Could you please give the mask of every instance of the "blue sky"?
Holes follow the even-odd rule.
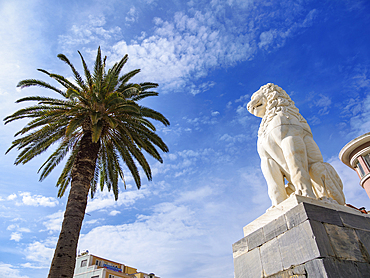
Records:
[[[242,228],[259,216],[270,206],[266,185],[259,167],[260,161],[256,151],[257,131],[260,119],[249,114],[245,107],[252,93],[271,81],[286,90],[309,123],[325,160],[333,165],[343,180],[347,203],[370,209],[370,200],[360,186],[357,174],[339,161],[338,153],[347,142],[370,130],[370,67],[370,2],[353,0],[289,1],[217,0],[207,1],[197,0],[70,1],[2,0],[0,7],[2,22],[0,26],[0,115],[2,119],[21,107],[15,100],[27,95],[49,95],[53,92],[35,88],[17,89],[16,84],[27,77],[50,81],[36,69],[41,68],[72,78],[69,68],[55,56],[63,52],[80,71],[82,67],[76,50],[81,51],[91,68],[99,44],[110,66],[128,52],[129,61],[122,72],[138,68],[142,69],[135,82],[151,81],[159,83],[159,96],[142,103],[163,113],[171,122],[169,128],[157,125],[159,134],[169,146],[170,152],[164,155],[163,165],[151,160],[154,181],[148,183],[143,176],[143,187],[138,191],[127,172],[128,189],[124,191],[122,183],[118,201],[108,192],[99,193],[89,201],[78,248],[135,267],[144,272],[153,272],[163,278],[180,277],[233,277],[232,244],[243,237]],[[42,183],[38,182],[37,170],[47,156],[41,156],[26,165],[13,166],[16,151],[3,155],[13,139],[13,135],[25,122],[0,125],[0,277],[46,277],[60,227],[67,197],[58,198],[55,186],[59,168]]]

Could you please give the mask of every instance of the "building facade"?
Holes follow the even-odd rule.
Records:
[[[160,278],[152,273],[148,274],[143,272],[138,272],[136,268],[130,267],[120,263],[106,259],[84,252],[76,258],[76,263],[74,273],[74,278]]]
[[[339,157],[342,162],[351,168],[356,171],[360,179],[360,185],[365,189],[370,199],[370,133],[366,133],[354,139],[345,145],[340,152]]]

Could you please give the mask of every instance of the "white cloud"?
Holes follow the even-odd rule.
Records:
[[[104,16],[92,16],[90,15],[88,20],[85,24],[80,26],[76,25],[73,25],[68,35],[60,35],[58,41],[63,51],[63,53],[70,54],[72,49],[74,50],[78,45],[83,45],[85,46],[91,43],[100,45],[103,47],[107,46],[111,40],[121,38],[121,28],[117,26],[107,29],[103,27],[105,25],[106,21]],[[95,54],[96,49],[92,50]]]
[[[13,224],[12,224],[8,226],[7,229],[8,230],[14,230],[17,226]]]
[[[245,102],[243,105],[239,105],[236,109],[236,120],[241,124],[244,126],[249,126],[251,123],[256,121],[256,120],[260,122],[260,119],[255,117],[252,114],[251,115],[247,109],[247,103],[249,102]],[[256,127],[256,132],[258,128],[259,127]],[[253,119],[252,121],[250,120]]]
[[[7,200],[13,200],[17,198],[17,195],[14,193],[10,195],[7,197]]]
[[[138,20],[138,13],[135,7],[133,7],[135,6],[131,7],[125,18],[125,21],[128,22],[134,22]]]
[[[38,269],[42,269],[46,268],[45,266],[41,266],[33,264],[29,262],[25,263],[20,265],[24,268]]]
[[[210,89],[216,84],[212,81],[197,85],[195,81],[207,75],[209,70],[220,67],[232,66],[239,62],[252,59],[259,49],[275,48],[283,46],[286,38],[293,35],[300,29],[309,26],[314,20],[317,14],[315,10],[305,11],[304,6],[290,1],[282,5],[274,3],[267,9],[263,2],[239,1],[212,1],[211,6],[199,8],[197,3],[189,4],[189,10],[175,13],[168,21],[158,17],[153,17],[154,26],[150,35],[145,33],[131,41],[118,41],[121,35],[121,30],[118,26],[109,28],[105,27],[106,21],[104,16],[96,17],[90,16],[87,22],[82,25],[73,25],[68,35],[59,35],[59,43],[65,52],[82,45],[89,53],[96,53],[95,49],[89,50],[90,45],[101,45],[104,52],[109,54],[108,64],[112,64],[126,54],[130,55],[130,61],[127,65],[128,69],[143,68],[139,78],[160,83],[163,92],[172,92],[185,87],[189,87],[189,93],[195,95]],[[138,9],[132,6],[125,16],[125,24],[132,24],[138,20]],[[231,10],[233,15],[231,20],[219,20],[224,17],[225,9]],[[306,17],[302,20],[302,15],[306,12]]]
[[[307,15],[302,24],[302,27],[308,27],[312,25],[313,23],[313,22],[318,15],[318,11],[315,9],[314,9],[310,11]]]
[[[262,174],[261,170],[258,165],[257,167],[252,167],[242,168],[239,170],[241,178],[241,183],[248,187],[248,194],[252,197],[250,197],[252,202],[259,207],[268,207],[272,204],[268,196],[267,188],[267,184]]]
[[[21,96],[19,89],[16,89],[16,84],[22,79],[29,77],[30,72],[34,74],[36,62],[41,55],[45,55],[49,50],[50,44],[45,43],[45,27],[39,19],[36,10],[40,1],[29,1],[15,0],[13,1],[6,1],[1,3],[0,17],[6,24],[0,24],[0,36],[2,40],[0,51],[1,62],[0,75],[2,78],[0,91],[1,99],[1,103],[0,118],[4,118],[20,108],[19,105],[15,104],[14,100]],[[1,132],[2,136],[9,134],[13,134],[16,127],[21,125],[19,123],[15,123],[11,126],[1,127]],[[22,47],[18,47],[23,44],[27,44],[27,51]],[[10,142],[11,138],[3,141]],[[42,53],[39,49],[43,49]]]
[[[330,97],[320,94],[315,98],[314,103],[316,107],[321,108],[317,113],[322,116],[323,115],[325,115],[329,113],[329,109],[331,104],[331,100]]]
[[[109,257],[117,261],[137,267],[139,270],[157,273],[162,277],[179,276],[186,278],[198,275],[208,277],[210,272],[216,272],[215,277],[232,277],[233,268],[230,253],[231,244],[238,240],[242,233],[242,225],[248,223],[248,219],[261,212],[260,208],[256,209],[253,214],[245,210],[245,202],[249,202],[251,197],[243,195],[249,189],[248,184],[255,187],[255,176],[253,180],[243,178],[239,181],[228,179],[213,179],[205,181],[199,181],[199,186],[195,190],[181,191],[178,196],[171,202],[163,202],[154,206],[148,214],[139,215],[134,223],[114,225],[108,225],[97,227],[80,237],[79,249],[87,249],[93,254],[98,254],[103,257]],[[232,183],[233,189],[240,193],[236,199],[226,196],[225,192]],[[120,246],[125,252],[114,252],[116,246]],[[186,155],[197,156],[196,152],[188,151]],[[266,198],[259,198],[258,203],[266,200]],[[267,196],[266,187],[263,193]]]
[[[237,114],[242,115],[243,115],[248,112],[248,111],[244,105],[242,106],[238,106],[236,110]]]
[[[180,193],[180,196],[178,200],[176,201],[181,203],[184,202],[191,202],[193,201],[202,202],[204,198],[208,197],[214,194],[215,194],[215,190],[208,186],[203,186],[205,187],[197,188],[197,189],[193,191],[189,191]]]
[[[21,227],[20,229],[18,225],[16,225],[12,224],[8,226],[7,229],[8,230],[17,230],[17,232],[24,232],[28,233],[32,231],[28,228]]]
[[[57,238],[55,237],[50,237],[43,241],[36,241],[28,245],[25,251],[26,258],[34,263],[35,264],[31,264],[23,265],[32,268],[48,268],[50,265],[56,244]]]
[[[270,31],[266,31],[262,33],[261,32],[260,38],[260,42],[258,44],[259,48],[268,48],[269,45],[273,43],[274,39],[276,36],[276,30],[268,30]]]
[[[44,226],[45,226],[47,231],[49,231],[49,233],[59,232],[61,229],[61,227],[64,215],[64,211],[59,210],[59,211],[50,215],[46,216],[46,221],[43,222]]]
[[[37,206],[54,207],[58,204],[59,204],[58,200],[52,197],[47,197],[40,195],[33,195],[32,197],[30,192],[23,192],[19,194],[22,198],[22,203],[17,203],[17,205],[21,205],[22,204],[32,206]]]
[[[330,106],[331,104],[331,99],[327,96],[320,94],[319,95],[317,99],[316,97],[315,104],[315,105],[319,107],[323,107]]]
[[[347,99],[345,104],[343,108],[342,109],[341,114],[346,118],[350,118],[357,115],[361,112],[362,107],[362,103],[359,98],[349,98],[351,99]]]
[[[172,271],[178,272],[174,269],[179,267],[179,262],[185,258],[189,258],[188,265],[193,265],[197,259],[192,258],[192,250],[195,250],[195,244],[192,239],[203,234],[194,219],[192,210],[184,206],[175,206],[168,203],[164,203],[157,206],[153,216],[141,215],[135,223],[123,225],[111,226],[103,226],[95,228],[86,235],[82,235],[79,244],[79,248],[83,249],[87,249],[92,253],[102,256],[110,257],[114,254],[114,259],[129,265],[133,265],[143,271],[159,273],[163,276]],[[117,245],[126,252],[113,252]],[[177,252],[181,249],[181,255]],[[105,244],[96,244],[97,242]]]
[[[86,221],[85,219],[84,224],[90,225],[93,225],[99,222],[99,220],[98,219],[94,219],[92,220],[88,220]]]
[[[193,150],[189,149],[187,150],[183,150],[173,154],[173,160],[167,160],[164,164],[156,163],[152,166],[153,175],[163,174],[165,173],[167,177],[178,177],[186,175],[193,176],[199,169],[196,164],[200,162],[215,164],[219,164],[227,160],[228,156],[219,151],[217,151],[211,148],[201,148],[203,149]]]
[[[183,117],[184,120],[186,120],[186,122],[194,126],[195,128],[195,130],[201,130],[201,125],[212,125],[217,124],[217,120],[206,115],[201,115],[201,116],[194,118],[191,119],[187,117]],[[215,112],[211,112],[211,116],[216,116],[220,113],[216,111]]]
[[[235,99],[235,103],[240,102],[249,101],[250,99],[250,94],[245,94],[247,95],[240,96],[240,98],[236,100]],[[231,106],[231,103],[230,104]]]
[[[361,69],[353,78],[353,80],[355,84],[358,88],[369,88],[370,86],[370,79],[368,75],[369,75],[368,71],[365,67],[365,69]]]
[[[171,153],[167,155],[170,160],[176,160],[177,157],[176,154]]]
[[[114,210],[110,212],[109,215],[113,216],[117,216],[115,215],[122,213],[120,211]]]
[[[369,132],[370,128],[370,96],[366,96],[366,97],[361,103],[361,108],[359,113],[351,118],[350,121],[351,128],[353,131],[353,138],[354,138],[365,133]],[[352,111],[357,108],[355,105],[353,108],[352,106]]]
[[[129,207],[133,205],[136,201],[145,197],[150,194],[149,190],[143,186],[140,190],[128,190],[120,192],[119,196],[117,201],[114,200],[114,196],[112,192],[107,192],[106,190],[95,195],[95,197],[91,200],[89,200],[86,210],[86,213],[90,213],[97,210],[101,210],[113,207],[117,207],[122,206]]]
[[[314,126],[320,124],[321,122],[320,118],[317,117],[317,116],[314,116],[310,117],[307,121],[310,126]]]
[[[0,263],[0,276],[3,278],[28,278],[29,276],[21,274],[21,270],[15,268],[15,266],[1,262]]]
[[[202,93],[209,90],[210,89],[214,86],[216,85],[216,83],[211,81],[210,81],[200,84],[197,85],[193,84],[190,86],[190,93],[194,95],[196,95],[200,93]]]
[[[96,27],[100,27],[106,24],[106,21],[104,16],[95,16],[89,15],[89,22],[91,25],[92,26]]]
[[[247,135],[243,134],[239,134],[234,136],[230,136],[229,134],[225,134],[220,137],[221,142],[222,141],[225,141],[229,143],[233,143],[237,142],[241,143],[251,138]]]
[[[13,232],[11,235],[10,240],[15,240],[13,241],[19,242],[22,237],[22,234],[18,232]]]

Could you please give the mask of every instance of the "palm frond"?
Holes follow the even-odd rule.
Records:
[[[80,52],[79,50],[78,53],[80,56],[83,66],[86,79],[87,82],[90,89],[91,89],[93,85],[93,81],[91,75],[91,74],[85,61],[81,53]]]
[[[92,134],[92,140],[95,144],[100,139],[104,126],[104,122],[102,120],[98,120],[96,124],[93,125],[91,130]]]
[[[54,103],[61,102],[62,100],[54,98],[38,96],[28,96],[30,97],[25,97],[17,100],[16,103],[20,103],[26,101],[38,101],[44,104],[47,103],[53,104]]]
[[[83,122],[85,121],[85,116],[81,115],[77,115],[76,117],[70,120],[66,128],[65,135],[66,137],[70,137],[72,134],[76,132],[76,129],[81,127]]]
[[[99,181],[99,177],[101,169],[101,150],[100,150],[98,155],[95,168],[94,173],[93,179],[91,181],[90,190],[91,198],[94,198],[95,192],[96,194],[97,185]]]
[[[118,160],[118,157],[113,146],[111,142],[106,142],[105,146],[106,148],[107,160],[105,166],[106,164],[106,172],[108,180],[108,188],[109,192],[112,188],[115,194],[115,197],[117,201],[118,195],[118,173],[117,168],[120,168]]]
[[[100,89],[101,84],[103,77],[104,70],[103,63],[101,57],[101,53],[100,46],[99,46],[97,54],[94,68],[93,81],[99,88]]]
[[[136,160],[140,165],[142,168],[148,179],[149,180],[151,180],[152,179],[150,166],[149,165],[145,157],[138,147],[132,142],[127,142],[127,140],[124,139],[126,139],[125,136],[120,136],[121,141],[126,141],[126,145],[127,148],[130,153]],[[131,136],[135,136],[135,134],[131,134]]]
[[[141,180],[138,169],[126,146],[122,145],[118,146],[116,146],[119,152],[122,159],[128,168],[133,177],[135,181],[135,183],[138,189],[140,189],[141,185]]]
[[[146,117],[159,121],[165,125],[165,126],[169,126],[170,124],[169,120],[166,118],[160,113],[154,110],[147,107],[141,106],[140,105],[140,109],[142,116]]]
[[[3,124],[7,124],[15,120],[26,118],[34,118],[47,115],[50,113],[57,112],[57,113],[69,111],[64,107],[57,106],[55,107],[44,105],[35,105],[37,106],[33,106],[19,110],[13,114],[4,118],[5,123]]]
[[[63,159],[68,153],[69,152],[71,148],[75,148],[78,140],[78,138],[74,137],[74,140],[70,140],[64,139],[64,140],[59,146],[49,157],[41,166],[38,171],[38,173],[42,170],[39,181],[40,180],[41,181],[45,179]]]
[[[20,153],[17,157],[14,164],[17,165],[21,163],[24,164],[28,162],[35,157],[44,152],[53,144],[58,141],[58,140],[64,136],[64,131],[63,129],[52,132],[48,132],[49,130],[45,132],[43,132],[44,137],[40,138],[37,141],[36,137],[32,142],[27,142],[26,144],[22,144],[23,142],[19,144],[22,149]]]
[[[139,84],[135,84],[129,83],[131,84],[125,84],[124,86],[120,86],[118,90],[117,91],[122,94],[123,97],[127,99],[130,99],[134,97],[139,95],[142,90]]]
[[[64,54],[58,54],[58,58],[69,66],[74,76],[74,82],[61,75],[38,69],[63,87],[63,90],[43,81],[34,79],[21,80],[17,86],[23,88],[34,86],[52,90],[59,94],[62,98],[56,98],[41,96],[29,96],[19,99],[16,103],[23,103],[27,101],[37,101],[36,105],[23,108],[4,118],[5,124],[21,119],[29,119],[28,123],[15,134],[16,138],[7,151],[14,149],[19,151],[15,164],[26,163],[40,154],[49,150],[50,146],[59,143],[39,169],[41,182],[67,157],[66,163],[56,183],[58,190],[58,197],[62,197],[74,177],[81,160],[79,152],[89,155],[89,147],[95,146],[99,147],[89,159],[92,168],[88,171],[94,176],[89,177],[90,194],[93,198],[99,183],[101,191],[105,187],[113,191],[116,201],[119,194],[119,178],[126,185],[123,171],[121,165],[125,164],[133,177],[137,187],[141,188],[141,180],[139,167],[143,170],[148,180],[152,179],[151,169],[145,155],[153,156],[158,162],[163,162],[159,151],[168,152],[168,147],[155,132],[156,128],[152,120],[158,121],[168,127],[169,121],[161,113],[149,108],[141,106],[137,103],[144,98],[158,95],[158,93],[150,90],[159,86],[155,83],[147,82],[136,84],[129,81],[141,71],[137,69],[120,76],[122,69],[129,59],[126,55],[106,71],[106,57],[102,58],[101,50],[99,46],[96,57],[93,72],[90,71],[81,53],[79,52],[84,71],[84,78],[78,72],[69,59]]]
[[[63,96],[65,96],[65,93],[59,89],[43,81],[38,80],[34,79],[28,79],[20,81],[17,85],[17,87],[20,87],[21,89],[32,86],[37,86],[49,89],[54,91]]]
[[[128,55],[126,54],[124,57],[109,70],[107,75],[105,79],[105,91],[109,93],[110,92],[114,91],[116,87],[119,82],[119,75],[123,67],[126,63],[128,59]]]
[[[158,96],[158,92],[146,91],[142,91],[144,92],[141,92],[137,95],[131,97],[131,100],[136,102],[147,97],[154,96]]]
[[[143,91],[148,90],[146,89],[150,89],[157,88],[159,85],[157,83],[147,82],[143,82],[145,83],[140,83],[141,88],[142,86]]]
[[[104,139],[101,143],[101,151],[100,170],[100,179],[99,184],[100,182],[100,187],[101,191],[103,191],[105,183],[108,181],[107,176],[107,159],[105,143]]]
[[[77,91],[81,90],[74,84],[64,77],[60,75],[56,74],[50,74],[50,77],[54,79],[60,84],[67,89],[71,88]]]
[[[57,114],[54,110],[53,112],[55,113],[49,113],[46,115],[41,115],[28,123],[24,128],[17,132],[14,136],[23,135],[31,130],[41,127],[48,124],[50,125],[52,124],[54,129],[64,126],[68,123],[69,119],[65,113],[61,113],[59,110]]]
[[[67,188],[70,183],[72,178],[71,174],[73,166],[77,156],[79,148],[79,143],[81,142],[77,142],[75,146],[72,151],[72,152],[67,161],[60,176],[59,177],[56,186],[59,187],[58,193],[57,196],[61,198],[64,194]]]
[[[86,85],[82,78],[73,65],[69,60],[64,54],[58,54],[57,57],[64,62],[69,65],[74,75],[76,83],[84,90],[87,90]]]
[[[120,86],[123,86],[133,77],[141,71],[140,69],[137,69],[133,70],[125,74],[121,77],[120,76],[119,81],[122,85]],[[117,91],[122,91],[119,89],[117,89]]]

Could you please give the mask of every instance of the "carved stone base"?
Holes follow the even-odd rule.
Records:
[[[233,244],[233,250],[235,278],[278,277],[284,278],[313,277],[347,278],[352,277],[370,277],[370,217],[354,209],[301,196],[292,196],[251,223],[244,228],[244,238]]]

